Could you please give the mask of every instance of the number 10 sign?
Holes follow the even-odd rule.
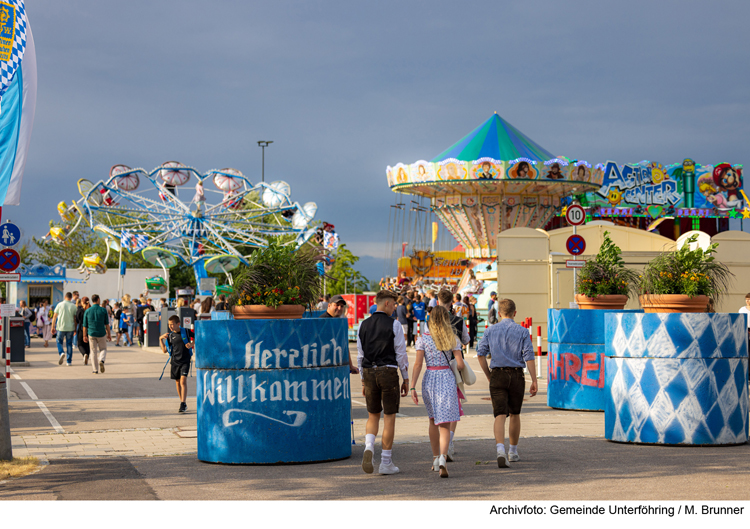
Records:
[[[569,224],[575,226],[579,226],[584,224],[586,216],[585,210],[579,205],[572,205],[567,208],[566,213],[566,219]]]

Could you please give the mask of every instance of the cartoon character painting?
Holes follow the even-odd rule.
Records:
[[[720,190],[726,194],[726,199],[727,207],[731,208],[738,207],[742,207],[742,200],[738,195],[739,191],[742,187],[742,169],[733,167],[727,163],[722,163],[715,167],[713,173],[713,181],[716,186]]]
[[[619,205],[623,198],[622,192],[616,187],[610,188],[607,199],[613,207]]]
[[[398,184],[403,184],[408,182],[408,177],[404,167],[398,167],[396,175],[396,180]]]
[[[477,179],[492,179],[494,175],[493,174],[491,163],[488,161],[484,161],[481,166],[481,170],[477,174]]]
[[[467,170],[463,163],[447,162],[438,169],[438,178],[441,180],[461,180],[466,178],[467,174]]]
[[[508,172],[508,177],[515,179],[534,179],[538,176],[538,172],[528,161],[520,161],[511,168]]]
[[[698,189],[701,194],[704,195],[706,202],[720,210],[725,210],[729,209],[726,197],[721,193],[715,184],[713,176],[710,174],[702,175],[698,180]]]
[[[570,170],[570,179],[576,181],[589,181],[590,175],[590,170],[586,165],[582,164],[572,166]]]
[[[561,167],[559,163],[555,162],[550,166],[547,175],[546,173],[546,178],[551,179],[563,179],[564,177],[561,171]],[[520,163],[525,163],[524,161]]]

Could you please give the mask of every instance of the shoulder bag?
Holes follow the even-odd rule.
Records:
[[[457,385],[463,383],[462,377],[457,367],[457,362],[455,358],[449,360],[445,351],[441,351],[444,355],[447,361],[454,376]]]

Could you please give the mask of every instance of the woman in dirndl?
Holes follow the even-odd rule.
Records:
[[[452,422],[457,422],[463,414],[459,401],[456,381],[450,366],[450,357],[454,354],[459,371],[464,368],[464,360],[460,353],[461,344],[452,329],[450,313],[443,306],[436,306],[431,310],[429,324],[429,333],[424,333],[416,342],[416,358],[411,382],[415,386],[409,389],[415,405],[419,403],[416,387],[424,362],[426,370],[422,386],[422,397],[429,416],[429,435],[433,456],[433,471],[438,471],[441,478],[448,478],[447,458],[450,441],[450,426]]]

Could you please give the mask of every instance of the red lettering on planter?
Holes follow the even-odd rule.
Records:
[[[582,363],[581,384],[588,386],[595,387],[598,385],[598,381],[588,377],[588,371],[599,371],[599,364],[596,362],[599,355],[598,353],[584,353],[582,356]]]
[[[576,374],[581,368],[581,361],[579,357],[574,354],[570,353],[563,353],[564,360],[565,376],[566,381],[572,379],[580,384],[580,376]]]
[[[600,361],[599,376],[598,383],[598,388],[603,388],[605,383],[605,359],[602,355],[602,357]]]

